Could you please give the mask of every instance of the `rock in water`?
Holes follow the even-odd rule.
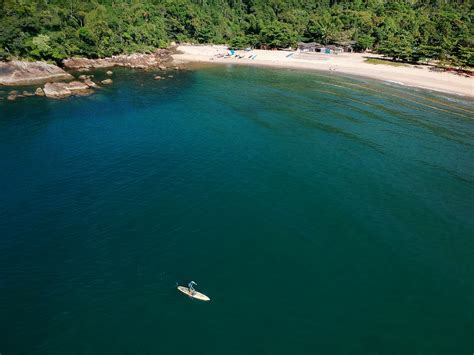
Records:
[[[13,94],[11,94],[7,96],[7,100],[12,101],[14,101],[17,97],[17,95]]]
[[[160,80],[163,78],[159,75],[158,75],[153,78],[156,80]]]
[[[35,91],[35,95],[38,96],[45,96],[45,94],[42,88],[37,88]]]
[[[78,81],[74,81],[69,83],[47,83],[44,87],[44,94],[49,98],[56,98],[54,99],[64,98],[73,95],[86,95],[91,93],[89,86],[84,83]]]
[[[107,84],[111,84],[113,83],[112,79],[104,79],[106,80],[102,80],[101,83],[107,85]]]
[[[48,98],[63,98],[72,95],[72,92],[63,85],[60,85],[60,83],[47,83],[44,87],[43,91]]]
[[[28,91],[23,91],[22,95],[26,97],[34,96],[34,93],[32,93]]]
[[[109,71],[106,72],[107,75],[112,75],[113,73],[113,72],[109,70]]]
[[[0,85],[29,85],[41,83],[49,81],[66,80],[72,79],[73,77],[62,69],[54,65],[42,62],[32,62],[12,61],[10,62],[0,62]]]
[[[96,88],[99,87],[96,83],[91,80],[91,79],[88,78],[84,80],[84,85],[85,83],[88,87],[92,88]]]

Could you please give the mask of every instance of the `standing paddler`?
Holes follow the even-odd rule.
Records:
[[[196,292],[193,286],[193,285],[197,285],[198,284],[193,281],[191,281],[188,283],[188,287],[191,292],[192,295],[194,296]]]

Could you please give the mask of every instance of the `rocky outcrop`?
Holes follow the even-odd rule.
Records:
[[[74,77],[62,69],[55,65],[42,62],[32,62],[12,61],[10,62],[0,62],[0,85],[30,85],[46,83],[43,89],[39,88],[34,92],[25,91],[21,94],[17,92],[7,94],[7,100],[14,100],[17,98],[29,96],[45,96],[49,98],[62,98],[74,95],[86,95],[92,92],[94,88],[100,88],[97,84],[91,80],[94,75],[79,75],[81,81],[59,82],[73,80]],[[141,54],[121,55],[100,59],[72,58],[63,61],[65,67],[79,71],[88,71],[91,69],[119,66],[131,68],[146,69],[156,69],[165,70],[173,67],[173,59],[170,50],[160,49],[150,54]],[[107,79],[100,82],[105,85],[113,83],[112,79]],[[105,73],[110,76],[114,73],[110,70]],[[165,78],[157,75],[156,80]]]
[[[58,99],[67,97],[73,95],[77,95],[81,96],[90,94],[92,91],[89,86],[85,83],[77,81],[73,81],[68,83],[48,83],[45,85],[43,90],[46,97],[51,98]]]
[[[32,62],[12,61],[10,62],[0,62],[0,85],[32,85],[52,81],[71,80],[73,77],[62,69],[55,65],[42,62]]]
[[[150,54],[141,54],[119,55],[106,58],[97,59],[77,58],[66,59],[62,62],[66,68],[73,69],[77,69],[104,68],[118,66],[132,68],[146,69],[151,68],[165,68],[172,63],[171,51],[164,49],[160,49]]]

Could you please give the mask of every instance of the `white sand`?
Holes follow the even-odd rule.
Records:
[[[470,97],[474,97],[474,79],[446,72],[431,72],[427,66],[417,67],[411,65],[403,66],[395,66],[380,64],[372,64],[364,62],[367,57],[380,57],[373,54],[348,53],[338,54],[301,53],[284,51],[258,50],[234,52],[245,57],[240,59],[235,57],[221,57],[227,53],[226,46],[199,45],[201,46],[183,45],[177,48],[182,54],[173,55],[175,62],[180,63],[209,63],[255,65],[317,70],[324,71],[333,71],[348,74],[367,77],[397,84],[422,88]],[[250,55],[256,55],[255,59],[249,59]],[[287,58],[290,53],[294,54]]]

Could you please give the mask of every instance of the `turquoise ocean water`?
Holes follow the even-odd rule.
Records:
[[[55,101],[37,97],[0,103],[0,351],[1,355],[32,354],[203,354],[472,354],[474,347],[474,104],[469,100],[366,80],[309,72],[236,67],[213,67],[175,73],[164,81],[153,81],[153,73],[115,70],[114,84],[86,97]],[[191,280],[212,299],[208,304],[194,301],[179,293],[175,286]]]

